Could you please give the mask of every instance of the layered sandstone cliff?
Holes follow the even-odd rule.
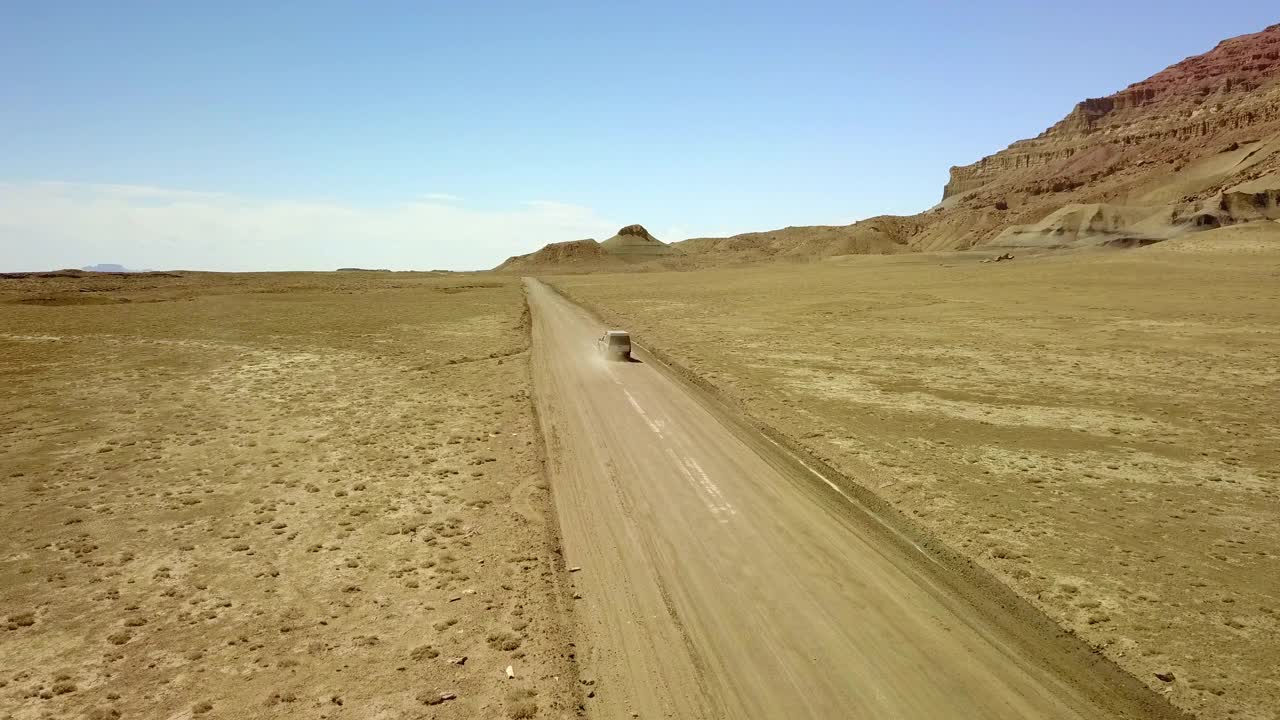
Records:
[[[697,238],[671,244],[662,243],[639,226],[628,226],[602,244],[586,241],[548,246],[539,252],[510,259],[498,269],[522,271],[560,267],[583,271],[602,269],[680,268],[772,260],[808,260],[844,255],[965,249],[977,246],[1061,247],[1095,244],[1131,247],[1223,225],[1280,220],[1280,23],[1260,32],[1225,40],[1207,53],[1189,58],[1109,96],[1082,100],[1066,117],[1034,138],[1023,140],[967,166],[953,167],[939,206],[914,216],[880,216],[845,226],[803,226],[717,238]]]
[[[1280,150],[1273,141],[1280,136],[1280,25],[1225,41],[1207,53],[1189,58],[1110,96],[1081,101],[1065,118],[1033,139],[1017,141],[1004,150],[966,166],[954,167],[930,226],[920,237],[920,247],[965,247],[992,241],[1011,225],[1034,223],[1072,203],[1193,203],[1206,201],[1241,184],[1265,179],[1280,169]],[[1235,163],[1205,163],[1214,156],[1242,149],[1249,151]],[[1174,184],[1182,193],[1156,192]],[[967,232],[954,232],[958,223],[972,226]],[[1169,182],[1181,174],[1184,182]]]

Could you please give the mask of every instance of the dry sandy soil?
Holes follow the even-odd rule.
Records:
[[[529,400],[528,326],[518,280],[460,275],[340,273],[267,275],[0,279],[0,666],[0,718],[246,718],[568,717],[581,701],[565,617],[566,594]]]
[[[640,273],[552,278],[553,284],[621,326],[814,455],[891,502],[900,511],[983,565],[1048,614],[1177,704],[1207,718],[1275,718],[1280,696],[1280,500],[1280,246],[1274,231],[1221,230],[1138,250],[1077,253],[984,264],[970,254],[863,257],[813,264],[677,273]]]

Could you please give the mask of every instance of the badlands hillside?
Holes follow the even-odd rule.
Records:
[[[535,252],[510,258],[496,268],[496,271],[525,272],[549,269],[574,272],[591,271],[620,271],[634,268],[639,264],[675,259],[682,254],[679,250],[658,240],[641,225],[634,224],[621,228],[614,236],[603,242],[589,239],[549,244]]]
[[[1054,244],[1085,240],[1160,239],[1192,230],[1280,217],[1276,199],[1280,191],[1280,24],[1263,31],[1227,40],[1205,54],[1191,57],[1119,92],[1079,103],[1069,115],[1034,139],[1020,141],[971,165],[953,168],[940,206],[924,216],[923,228],[912,244],[922,249],[952,249],[984,244]]]
[[[630,226],[605,243],[590,241],[551,245],[531,254],[511,258],[497,269],[524,272],[540,269],[573,270],[683,269],[768,260],[809,260],[843,255],[958,250],[984,246],[1058,248],[1085,245],[1140,246],[1205,229],[1280,218],[1280,27],[1279,23],[1260,32],[1225,40],[1208,52],[1184,60],[1147,79],[1104,97],[1083,100],[1062,120],[1034,138],[1019,141],[970,165],[953,167],[940,204],[915,216],[878,216],[846,226],[791,227],[724,238],[697,238],[664,245],[638,226]]]

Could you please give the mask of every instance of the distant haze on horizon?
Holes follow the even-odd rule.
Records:
[[[1263,2],[1216,14],[1193,2],[1082,2],[1051,8],[1010,1],[969,4],[905,2],[888,4],[800,3],[723,7],[718,3],[650,3],[616,7],[579,3],[428,7],[424,3],[314,3],[283,8],[236,2],[191,7],[133,2],[12,4],[0,9],[0,226],[0,271],[40,270],[115,262],[131,268],[226,270],[327,270],[348,266],[400,269],[485,269],[550,242],[611,235],[624,224],[641,223],[663,241],[797,225],[846,224],[871,215],[917,213],[939,201],[949,166],[971,162],[1049,127],[1084,98],[1109,94],[1232,36],[1257,31],[1280,20]]]

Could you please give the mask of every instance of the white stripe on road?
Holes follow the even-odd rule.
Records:
[[[624,393],[632,406],[641,416],[652,431],[661,437],[663,436],[661,429],[650,419],[648,415],[631,394],[630,392],[624,389]]]
[[[737,510],[727,501],[719,487],[714,483],[696,460],[692,458],[680,458],[671,448],[664,448],[667,454],[699,493],[704,503],[712,513],[722,523],[728,522],[727,518],[720,517],[722,513],[737,516]],[[623,392],[628,401],[652,431],[660,437],[664,437],[661,420],[653,420],[629,391],[624,388]]]
[[[727,522],[727,519],[719,517],[721,512],[721,508],[713,502],[711,498],[707,497],[704,492],[699,492],[699,482],[672,449],[666,447],[665,451],[672,461],[681,471],[686,477],[691,485],[709,511],[722,523]]]
[[[710,512],[722,523],[727,523],[729,519],[721,514],[738,515],[736,509],[726,500],[718,487],[710,479],[697,462],[691,458],[681,458],[669,447],[665,451],[673,463],[678,467],[688,480]]]
[[[942,563],[934,555],[927,551],[919,544],[844,490],[834,482],[808,463],[803,457],[775,440],[767,434],[761,434],[762,437],[782,452],[797,462],[847,502],[862,512],[864,516],[874,521],[891,534],[908,544],[923,558],[933,564],[942,567]],[[667,368],[672,375],[678,377],[679,373],[670,365],[633,341],[633,348],[638,348],[648,358]]]
[[[719,488],[708,476],[694,458],[685,458],[685,462],[699,477],[702,485],[719,503],[722,509],[733,515],[737,515],[736,509],[727,501]]]

